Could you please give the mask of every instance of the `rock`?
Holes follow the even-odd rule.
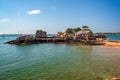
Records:
[[[74,38],[75,40],[79,39],[86,40],[90,40],[93,36],[93,32],[90,30],[83,30],[76,32]]]
[[[43,38],[47,37],[47,33],[46,35],[47,32],[46,31],[38,30],[37,29],[35,36],[35,38]]]
[[[21,36],[16,39],[16,41],[25,40],[34,40],[34,37],[30,35],[24,35],[26,36]]]

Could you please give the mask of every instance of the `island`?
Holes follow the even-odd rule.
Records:
[[[82,26],[82,28],[79,27],[75,28],[69,28],[64,31],[65,32],[58,32],[56,36],[47,37],[49,36],[47,36],[47,32],[42,30],[37,30],[35,34],[35,36],[29,35],[20,36],[15,39],[17,40],[12,40],[4,43],[8,44],[14,44],[18,45],[25,44],[33,44],[48,43],[72,43],[74,44],[79,43],[85,45],[98,45],[113,46],[120,47],[120,41],[117,41],[107,40],[105,35],[102,33],[93,33],[93,32],[90,28],[89,30],[89,26]]]

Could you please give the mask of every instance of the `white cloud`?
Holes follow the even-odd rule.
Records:
[[[0,19],[0,22],[3,23],[8,21],[7,17],[6,19]]]
[[[26,12],[30,15],[36,14],[40,14],[41,11],[39,10],[30,10],[32,11],[28,11]]]

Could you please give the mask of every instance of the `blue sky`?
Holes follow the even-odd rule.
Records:
[[[83,25],[87,25],[91,27],[89,28],[95,32],[120,32],[120,0],[0,0],[0,34],[12,34],[16,33],[25,34],[34,34],[37,29],[41,29],[46,31],[49,33],[56,33],[60,31],[65,31],[68,27],[72,28],[76,27],[80,27]]]

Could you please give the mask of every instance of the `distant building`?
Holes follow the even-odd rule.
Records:
[[[47,37],[47,33],[46,35],[47,32],[41,30],[37,30],[35,36],[37,38],[43,38]]]

